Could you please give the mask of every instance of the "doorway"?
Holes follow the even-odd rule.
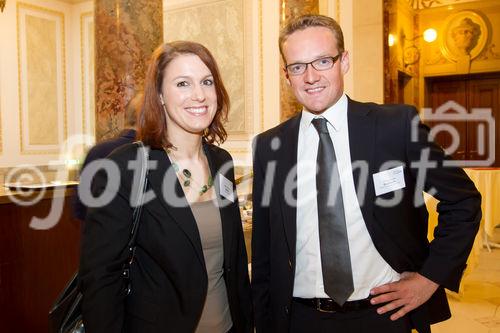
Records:
[[[429,117],[423,121],[436,132],[435,141],[444,148],[449,150],[453,157],[458,160],[481,161],[492,159],[492,163],[488,165],[478,162],[472,166],[481,166],[500,167],[500,73],[493,73],[489,74],[483,74],[437,77],[425,78],[425,105],[433,110],[435,116],[437,109],[441,107],[441,116]],[[481,113],[491,109],[491,117],[486,117]]]

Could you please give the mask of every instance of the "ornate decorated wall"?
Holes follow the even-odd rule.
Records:
[[[455,0],[441,1],[384,0],[384,7],[384,101],[389,102],[401,102],[414,104],[420,107],[424,107],[425,91],[424,83],[426,78],[440,76],[495,72],[500,71],[500,33],[496,27],[500,26],[500,2],[493,0]],[[424,41],[423,34],[428,29],[434,29],[437,34],[436,39],[430,42]]]
[[[95,41],[94,2],[90,0],[8,0],[4,12],[0,14],[0,30],[3,36],[0,43],[0,182],[2,169],[22,164],[44,166],[46,171],[54,165],[64,166],[68,163],[76,163],[84,157],[83,144],[68,154],[63,148],[65,140],[79,134],[88,135],[86,144],[90,145],[96,132],[96,105],[94,72],[96,68],[95,53]],[[293,100],[280,89],[280,61],[278,38],[284,2],[284,16],[312,11],[332,16],[339,21],[344,31],[346,47],[350,53],[351,68],[345,79],[345,89],[351,98],[381,102],[382,63],[381,16],[382,1],[364,0],[321,0],[308,2],[273,0],[163,0],[164,40],[183,38],[201,41],[213,51],[220,65],[223,77],[231,96],[232,106],[227,126],[229,137],[224,145],[233,155],[237,163],[249,165],[251,161],[251,141],[256,134],[276,125],[289,114],[287,110],[283,112],[279,102]]]
[[[384,19],[385,23],[384,40],[384,86],[384,98],[385,102],[418,104],[418,77],[419,75],[418,56],[415,52],[415,48],[420,48],[420,43],[418,29],[416,23],[417,11],[408,0],[384,0]]]
[[[418,18],[421,32],[431,26],[438,31],[438,37],[435,43],[431,43],[422,48],[422,76],[434,76],[491,72],[500,70],[500,12],[500,2],[492,0],[461,3],[449,6],[435,7],[420,11]]]
[[[91,47],[93,43],[92,18],[89,14],[92,10],[92,0],[67,2],[51,0],[7,0],[4,10],[0,15],[0,29],[2,36],[0,43],[0,168],[25,164],[36,165],[62,165],[79,156],[68,156],[62,149],[67,139],[76,134],[93,133],[92,104],[91,79],[93,57]]]

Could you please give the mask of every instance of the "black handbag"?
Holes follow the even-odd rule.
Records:
[[[83,296],[79,287],[78,271],[73,276],[62,292],[58,297],[49,313],[49,333],[84,333],[85,330],[82,318],[82,300]],[[130,237],[126,248],[129,252],[128,260],[123,265],[123,271],[122,275],[126,283],[126,290],[127,296],[131,291],[131,283],[129,275],[129,270],[134,258],[135,250],[135,241],[141,216],[144,199],[144,195],[147,189],[148,177],[147,179],[148,172],[147,163],[149,159],[147,149],[140,140],[137,144],[142,153],[141,183],[139,185],[140,192],[137,198],[136,204],[133,213],[133,220]]]

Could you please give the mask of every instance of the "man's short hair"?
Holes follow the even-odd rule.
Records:
[[[279,38],[279,46],[281,55],[286,64],[286,60],[283,51],[283,45],[289,36],[293,33],[299,30],[303,30],[310,27],[324,27],[330,29],[333,33],[337,41],[337,48],[340,53],[344,52],[344,39],[342,30],[339,24],[332,18],[327,16],[321,15],[304,15],[290,20],[290,22],[281,30]]]

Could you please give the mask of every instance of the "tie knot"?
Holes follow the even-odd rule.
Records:
[[[327,126],[327,120],[324,118],[316,118],[312,120],[312,123],[319,134],[329,134]]]

